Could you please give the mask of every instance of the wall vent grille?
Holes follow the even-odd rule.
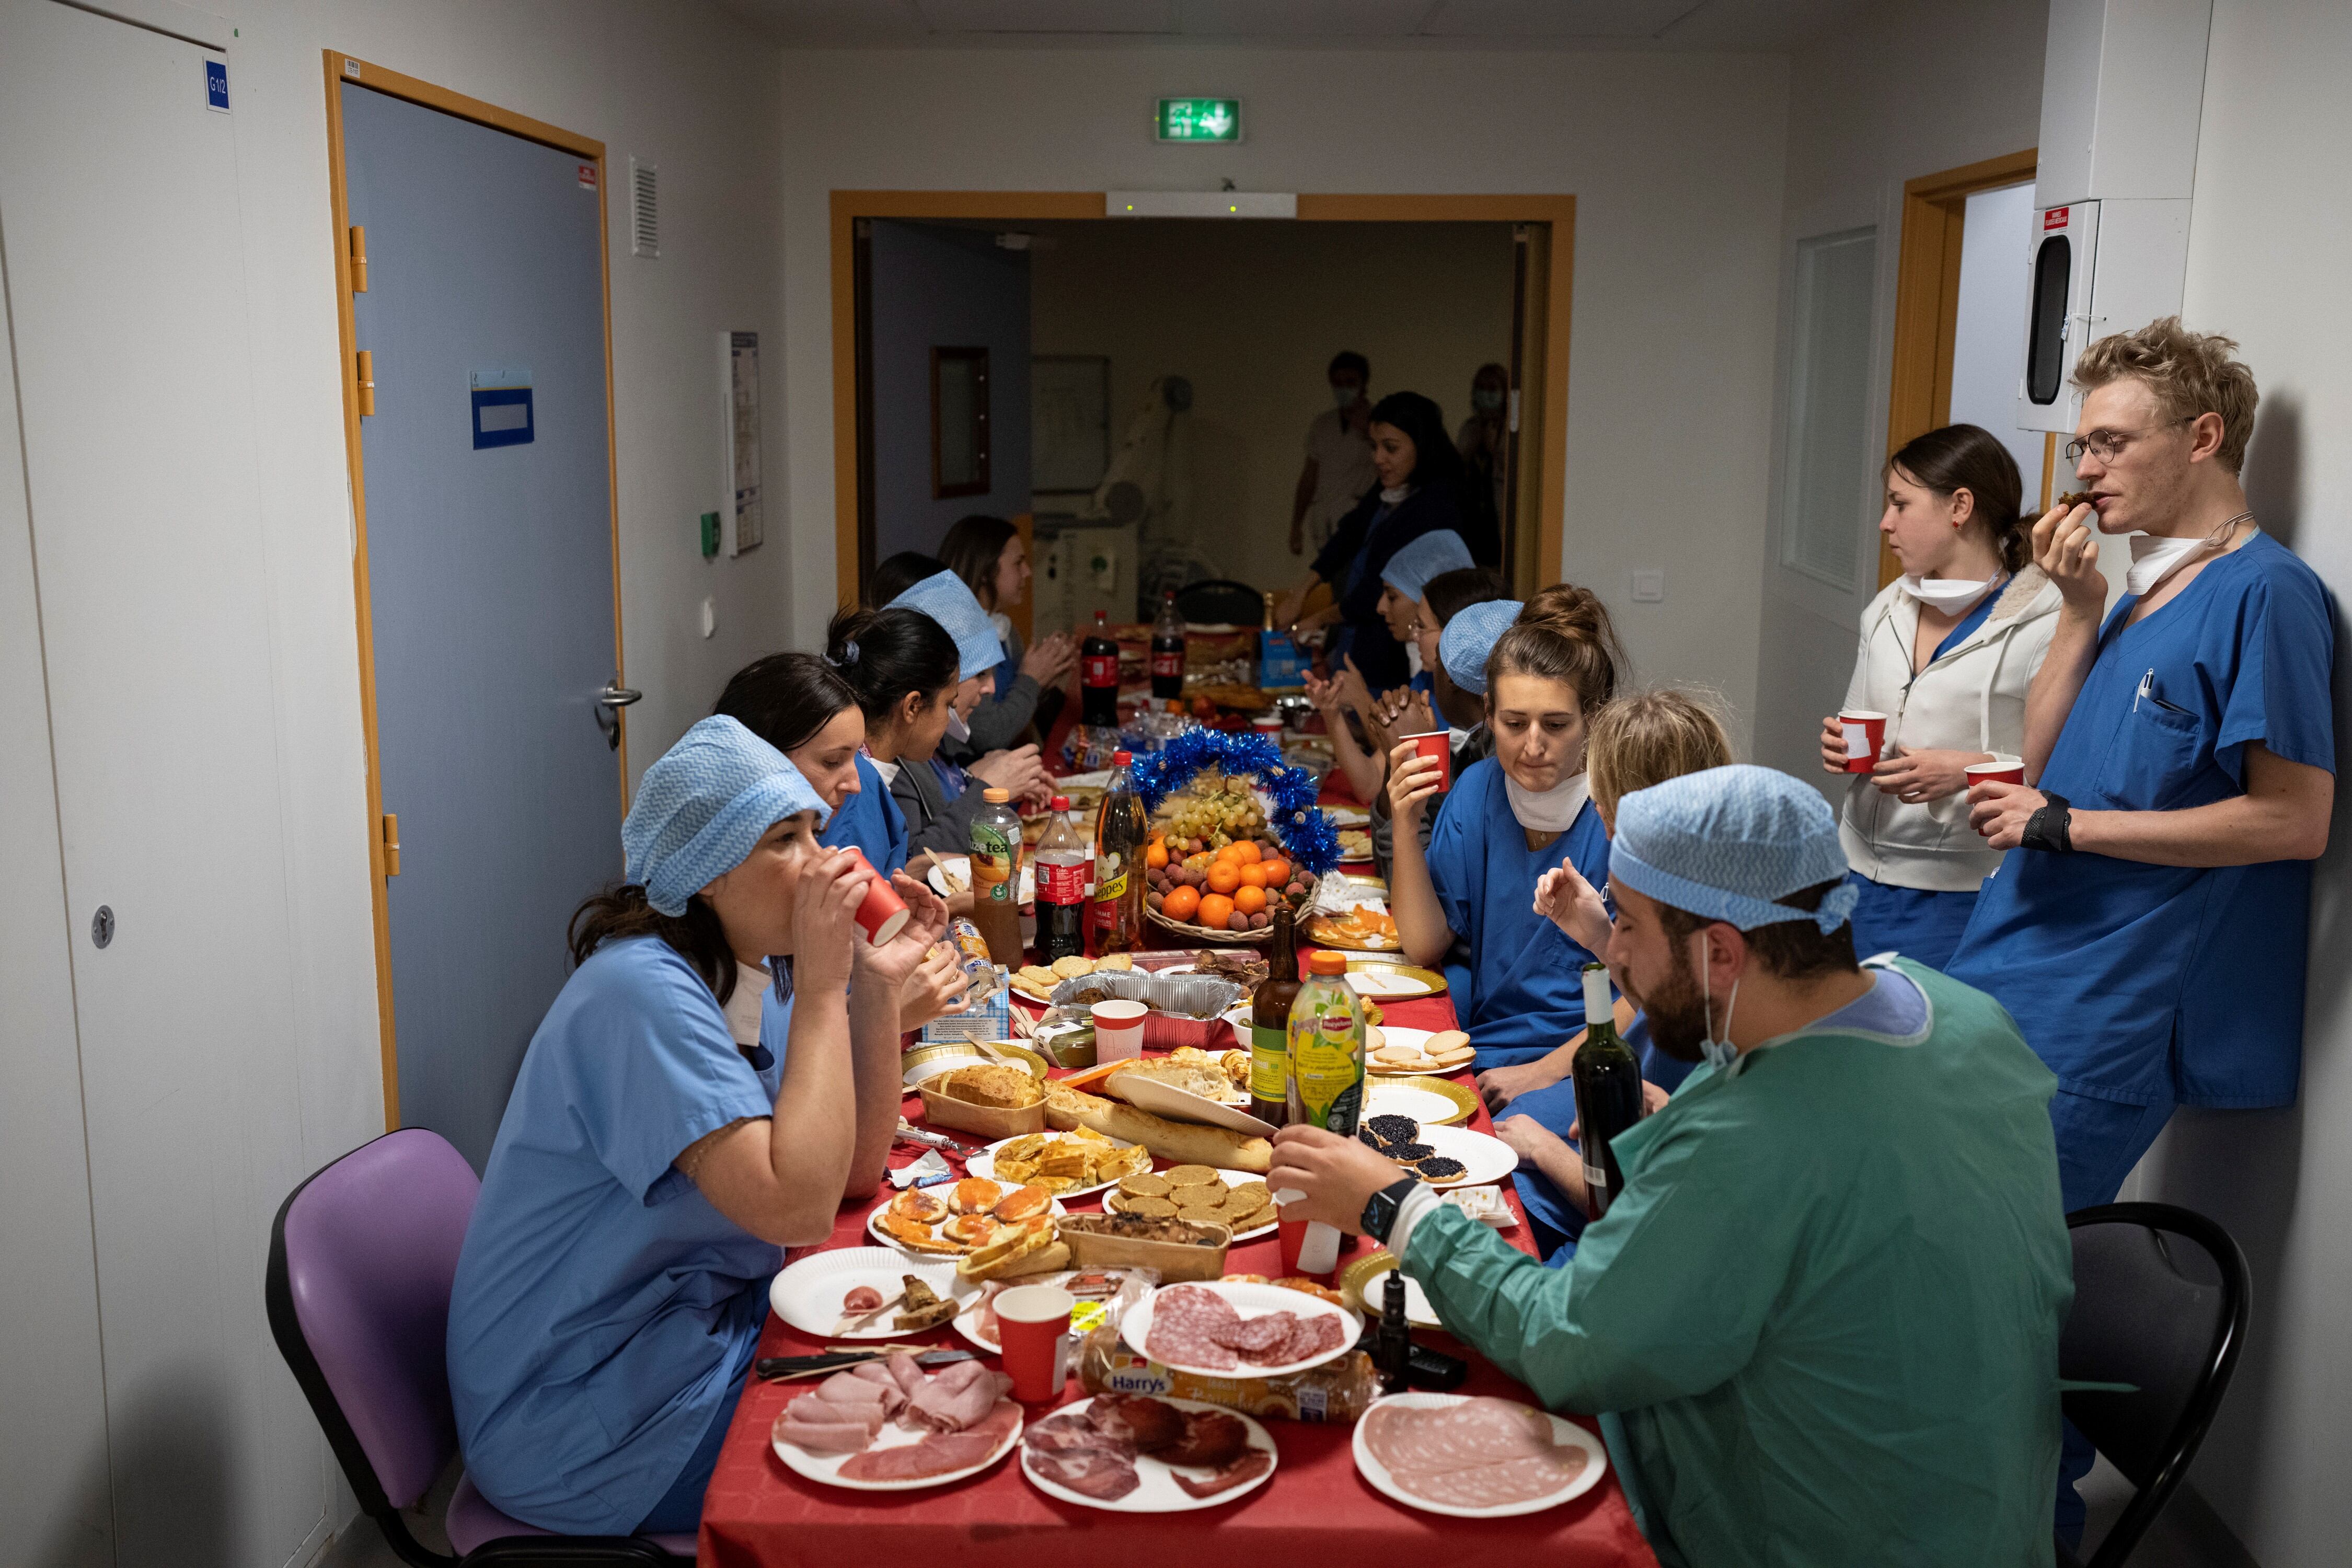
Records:
[[[657,169],[633,157],[630,161],[631,255],[655,258],[659,256],[658,235]]]

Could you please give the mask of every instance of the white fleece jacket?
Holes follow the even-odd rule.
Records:
[[[1862,616],[1860,646],[1845,706],[1887,713],[1886,741],[1908,750],[1944,749],[2021,755],[2026,695],[2053,640],[2062,600],[2057,589],[2037,567],[2028,566],[2000,590],[1990,616],[1975,631],[1914,676],[1910,670],[1918,622],[1918,605],[1895,582],[1882,590]],[[1841,837],[1852,868],[1885,885],[1939,891],[1975,891],[2003,858],[1971,829],[1965,790],[1926,804],[1906,804],[1858,774],[1852,777],[1841,819]]]

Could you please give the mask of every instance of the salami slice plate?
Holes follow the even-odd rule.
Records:
[[[1119,1331],[1129,1345],[1151,1360],[1177,1370],[1212,1376],[1270,1377],[1286,1375],[1322,1364],[1355,1349],[1363,1321],[1354,1311],[1301,1292],[1271,1284],[1234,1281],[1211,1281],[1164,1286],[1124,1314]],[[1245,1321],[1276,1312],[1290,1312],[1295,1336],[1278,1342],[1297,1349],[1278,1361],[1245,1361],[1234,1347],[1218,1343],[1214,1328],[1221,1322]],[[1166,1331],[1155,1344],[1153,1334],[1155,1321]]]
[[[1440,1500],[1408,1489],[1377,1455],[1387,1422],[1379,1416],[1381,1411],[1444,1410],[1472,1404],[1474,1396],[1454,1394],[1410,1393],[1377,1399],[1355,1426],[1351,1444],[1356,1468],[1369,1484],[1391,1499],[1414,1510],[1454,1517],[1478,1519],[1509,1517],[1544,1510],[1577,1498],[1597,1485],[1607,1466],[1606,1450],[1598,1436],[1565,1418],[1521,1405],[1531,1415],[1540,1415],[1551,1426],[1553,1445],[1580,1449],[1585,1456],[1584,1464],[1558,1487],[1482,1507]]]
[[[1099,1510],[1126,1512],[1173,1512],[1214,1508],[1241,1499],[1265,1484],[1278,1464],[1277,1446],[1265,1426],[1247,1415],[1203,1402],[1168,1398],[1161,1402],[1186,1413],[1211,1412],[1235,1415],[1247,1429],[1249,1447],[1268,1456],[1265,1471],[1222,1492],[1196,1499],[1176,1483],[1180,1474],[1201,1481],[1209,1472],[1196,1468],[1178,1469],[1148,1454],[1132,1458],[1138,1485],[1116,1500],[1092,1497],[1041,1475],[1025,1447],[1021,1459],[1024,1477],[1038,1490],[1057,1500]],[[1095,1401],[1084,1398],[1052,1413],[1055,1415],[1087,1411]]]

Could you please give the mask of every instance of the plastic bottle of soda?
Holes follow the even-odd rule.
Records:
[[[1095,841],[1095,886],[1088,924],[1089,956],[1140,951],[1143,940],[1143,911],[1146,885],[1144,858],[1148,844],[1148,817],[1130,773],[1131,752],[1121,751],[1114,753],[1112,773],[1098,816]]]
[[[1157,700],[1177,699],[1182,694],[1186,667],[1186,623],[1176,608],[1174,592],[1169,591],[1163,595],[1163,604],[1152,628],[1150,648],[1150,668],[1152,697]]]
[[[1048,965],[1062,958],[1084,956],[1086,948],[1087,849],[1068,820],[1069,805],[1066,796],[1053,797],[1050,820],[1034,853],[1039,963]]]
[[[993,963],[1017,969],[1024,964],[1018,910],[1019,869],[1023,847],[1023,827],[1004,789],[989,788],[983,792],[983,806],[971,819],[969,835],[973,905],[971,923],[977,928]]]
[[[1105,726],[1115,730],[1118,722],[1118,701],[1119,686],[1118,648],[1110,633],[1106,611],[1097,609],[1092,632],[1084,639],[1081,648],[1081,723],[1089,726]]]

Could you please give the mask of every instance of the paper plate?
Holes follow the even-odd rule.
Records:
[[[995,1446],[985,1458],[971,1466],[935,1475],[903,1480],[877,1481],[845,1479],[838,1471],[853,1455],[816,1455],[778,1438],[772,1428],[771,1446],[781,1461],[795,1473],[814,1481],[848,1489],[874,1491],[905,1491],[936,1487],[972,1477],[994,1466],[1020,1442],[1026,1418],[1016,1420],[1010,1436]],[[905,1429],[893,1422],[886,1424],[867,1452],[911,1446],[927,1434]],[[798,1398],[814,1397],[814,1392],[794,1396]]]
[[[1368,1322],[1378,1322],[1384,1310],[1385,1276],[1398,1268],[1398,1259],[1383,1248],[1350,1262],[1338,1276],[1337,1284],[1342,1294],[1354,1301]],[[1404,1278],[1407,1321],[1412,1327],[1443,1331],[1444,1325],[1419,1283],[1408,1276]]]
[[[1265,1378],[1284,1376],[1322,1364],[1355,1350],[1363,1323],[1356,1313],[1311,1295],[1272,1284],[1221,1280],[1164,1287],[1128,1310],[1120,1323],[1120,1336],[1130,1347],[1154,1360],[1161,1360],[1145,1348],[1158,1300],[1170,1289],[1202,1289],[1225,1297],[1244,1320],[1276,1310],[1289,1310],[1302,1317],[1329,1315],[1342,1320],[1345,1331],[1339,1346],[1297,1362],[1261,1366],[1247,1363],[1238,1370],[1163,1360],[1162,1364],[1205,1376]]]
[[[1444,1184],[1446,1189],[1500,1182],[1508,1177],[1519,1163],[1517,1153],[1499,1139],[1459,1126],[1423,1125],[1420,1139],[1438,1154],[1463,1163],[1467,1173],[1458,1180]]]
[[[864,1341],[898,1339],[929,1330],[899,1330],[891,1326],[892,1313],[885,1312],[866,1329],[836,1335],[835,1326],[844,1315],[840,1303],[851,1289],[862,1285],[878,1289],[886,1300],[901,1292],[905,1275],[919,1277],[943,1299],[952,1295],[957,1279],[954,1260],[921,1261],[890,1247],[867,1247],[829,1249],[810,1254],[787,1266],[772,1280],[770,1292],[772,1310],[787,1325],[820,1340]]]
[[[1370,812],[1367,808],[1356,806],[1325,805],[1319,808],[1335,828],[1363,830],[1369,828],[1371,819]]]
[[[1207,1124],[1255,1137],[1271,1138],[1279,1129],[1237,1108],[1165,1082],[1139,1074],[1122,1079],[1117,1096],[1138,1109],[1176,1121]]]
[[[1448,986],[1442,972],[1380,958],[1349,959],[1348,972],[1349,984],[1362,996],[1381,1000],[1404,999],[1443,994]]]
[[[1575,1499],[1597,1485],[1607,1466],[1606,1450],[1600,1438],[1574,1423],[1544,1411],[1558,1443],[1581,1447],[1588,1461],[1574,1479],[1543,1497],[1484,1508],[1463,1507],[1427,1500],[1399,1488],[1389,1470],[1370,1454],[1366,1435],[1374,1414],[1385,1407],[1444,1408],[1468,1402],[1469,1394],[1412,1392],[1377,1399],[1355,1426],[1350,1445],[1357,1468],[1366,1481],[1391,1499],[1415,1510],[1453,1517],[1477,1519],[1509,1517],[1541,1511]]]
[[[967,1158],[966,1168],[969,1174],[1000,1181],[1001,1184],[1018,1185],[995,1176],[993,1156],[996,1150],[1016,1140],[1009,1138],[991,1142],[984,1150]],[[1118,1177],[1108,1181],[1066,1190],[1055,1194],[1058,1199],[1072,1199],[1097,1193],[1116,1185]],[[1109,1142],[1118,1148],[1133,1147],[1133,1142],[1113,1138]],[[1049,1131],[1048,1138],[1067,1135]]]
[[[1276,1234],[1279,1221],[1269,1221],[1265,1225],[1231,1235],[1229,1246]],[[1234,1187],[1252,1182],[1265,1182],[1265,1176],[1250,1173],[1221,1168],[1215,1172],[1226,1186]],[[1118,1214],[1124,1194],[1115,1186],[1103,1194],[1101,1205],[1104,1213]]]
[[[971,870],[969,856],[941,856],[928,870],[926,880],[934,890],[944,897],[956,890],[949,880],[948,872],[963,882],[962,890],[969,891],[971,887]],[[1034,880],[1033,865],[1025,857],[1021,868],[1017,897],[1018,903],[1025,907],[1034,903]]]
[[[888,1205],[887,1202],[877,1205],[868,1213],[866,1232],[875,1241],[911,1258],[929,1261],[945,1260],[951,1265],[959,1255],[922,1252],[906,1246],[881,1226],[880,1221]],[[1051,1202],[1048,1212],[1057,1217],[1068,1212],[1057,1196]],[[930,1189],[944,1198],[954,1184],[943,1183]],[[938,1239],[939,1226],[947,1223],[944,1219],[929,1227],[933,1238]],[[963,1250],[968,1253],[978,1248],[967,1247]]]
[[[1139,1484],[1120,1499],[1106,1500],[1090,1497],[1043,1478],[1030,1465],[1030,1457],[1024,1447],[1021,1461],[1023,1476],[1040,1491],[1061,1501],[1108,1511],[1147,1513],[1186,1511],[1218,1507],[1247,1496],[1268,1481],[1279,1466],[1278,1447],[1266,1429],[1251,1416],[1222,1406],[1197,1401],[1164,1397],[1161,1402],[1185,1412],[1217,1412],[1234,1415],[1246,1426],[1248,1446],[1275,1456],[1276,1463],[1253,1479],[1207,1498],[1193,1498],[1175,1483],[1176,1468],[1147,1455],[1133,1459]],[[1077,1401],[1052,1413],[1084,1412],[1091,1407],[1092,1398]]]
[[[1426,1126],[1455,1126],[1467,1121],[1476,1111],[1481,1102],[1474,1090],[1442,1078],[1421,1076],[1389,1077],[1376,1075],[1369,1084],[1361,1115],[1399,1114],[1408,1116]]]

